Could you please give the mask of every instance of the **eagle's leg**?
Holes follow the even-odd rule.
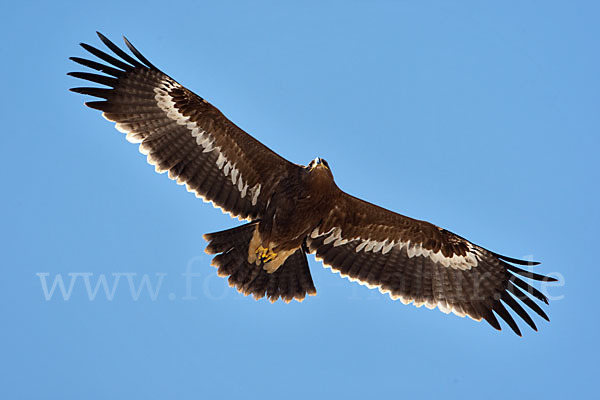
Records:
[[[275,272],[286,260],[290,256],[298,249],[284,250],[278,250],[277,252],[273,249],[277,246],[273,243],[269,243],[268,247],[264,247],[258,226],[254,230],[248,249],[248,263],[252,264],[261,265],[266,272],[271,273]]]
[[[294,253],[297,249],[287,250],[276,252],[271,248],[266,248],[261,245],[259,245],[254,252],[255,256],[254,259],[254,263],[258,265],[262,264],[263,269],[268,273],[272,273],[276,271],[286,260],[290,255]],[[250,256],[249,261],[250,263]]]
[[[260,238],[260,235],[258,231],[258,224],[256,224],[248,248],[248,256],[247,260],[249,264],[258,264],[259,257],[258,256],[259,250],[262,246]]]

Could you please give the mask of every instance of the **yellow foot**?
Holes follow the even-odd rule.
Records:
[[[264,263],[267,263],[271,261],[277,257],[277,253],[276,253],[269,249],[261,246],[259,246],[256,251],[259,260]]]

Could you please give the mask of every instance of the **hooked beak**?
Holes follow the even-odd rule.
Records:
[[[319,157],[318,157],[313,160],[313,164],[311,168],[310,169],[311,171],[317,168],[323,168],[328,169],[328,167],[324,164],[322,159]]]

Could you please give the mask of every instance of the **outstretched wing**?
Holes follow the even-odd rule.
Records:
[[[427,222],[412,219],[392,212],[341,192],[333,209],[307,239],[308,248],[328,267],[342,276],[379,290],[406,304],[413,302],[417,307],[437,308],[446,313],[452,312],[463,317],[467,315],[476,320],[484,319],[499,331],[500,326],[494,312],[504,320],[520,336],[519,328],[503,304],[507,305],[535,330],[536,326],[531,318],[515,298],[548,321],[547,315],[526,293],[546,303],[547,299],[541,292],[519,278],[516,274],[535,280],[552,281],[556,279],[526,271],[511,264],[534,265],[538,263],[517,260],[488,251],[452,233]]]
[[[156,68],[125,39],[126,45],[137,59],[129,55],[98,32],[101,40],[119,59],[87,44],[80,44],[83,48],[107,64],[76,57],[70,59],[107,75],[83,72],[71,72],[71,76],[100,84],[106,87],[77,87],[70,90],[104,99],[85,103],[89,107],[101,110],[105,118],[116,123],[116,128],[127,135],[127,141],[140,144],[140,150],[159,173],[168,172],[170,178],[184,185],[198,196],[240,219],[254,219],[259,217],[278,180],[286,176],[291,170],[299,167],[284,159],[246,133],[229,120],[216,108]]]

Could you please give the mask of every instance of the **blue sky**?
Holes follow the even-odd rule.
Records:
[[[0,154],[2,161],[2,278],[0,282],[0,397],[41,399],[172,398],[365,398],[373,396],[420,398],[518,397],[563,398],[578,392],[583,399],[596,394],[598,312],[595,303],[598,239],[600,97],[598,2],[486,2],[404,1],[242,2],[24,2],[3,4],[2,87]],[[561,284],[543,288],[551,298],[549,324],[537,317],[539,333],[522,326],[523,338],[470,320],[404,305],[324,270],[311,256],[309,260],[318,295],[301,303],[273,304],[241,296],[214,273],[201,234],[240,224],[191,195],[164,176],[155,174],[142,155],[96,112],[82,106],[84,98],[66,90],[80,83],[64,74],[79,69],[67,57],[85,55],[78,42],[99,45],[96,29],[117,42],[125,34],[155,65],[220,108],[229,118],[283,156],[303,164],[318,156],[328,159],[339,186],[350,193],[409,216],[429,220],[499,253],[543,262],[537,271],[561,277]],[[58,275],[73,289],[65,301],[58,287],[46,297],[42,283],[50,287]],[[101,288],[91,300],[84,282],[92,289],[102,276],[116,291],[107,294]],[[138,289],[145,278],[155,292]],[[186,287],[185,271],[193,273]]]

